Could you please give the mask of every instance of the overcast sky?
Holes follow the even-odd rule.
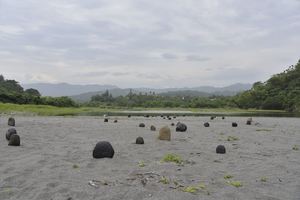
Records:
[[[174,87],[210,85],[215,86],[223,86],[238,82],[251,83],[269,78],[272,74],[281,72],[289,66],[296,63],[300,58],[300,0],[294,0],[117,0],[0,0],[0,73],[10,79],[15,79],[23,83],[50,82],[64,82],[80,84],[112,84],[122,87]]]

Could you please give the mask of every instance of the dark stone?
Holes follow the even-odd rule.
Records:
[[[156,131],[156,127],[153,125],[151,125],[150,130],[152,131]]]
[[[232,125],[232,127],[237,127],[239,125],[235,122],[233,122]]]
[[[166,119],[164,116],[163,119]]]
[[[105,117],[104,122],[108,122],[108,119],[106,118]]]
[[[211,116],[210,119],[213,120],[217,117],[215,116]]]
[[[117,123],[118,121],[119,120],[114,120],[114,123]]]
[[[15,126],[15,119],[11,117],[8,119],[8,125],[11,126]]]
[[[209,127],[210,125],[207,121],[205,124],[204,122],[204,127]]]
[[[187,126],[183,123],[178,122],[176,126],[176,132],[185,132],[187,130]]]
[[[252,122],[248,120],[247,119],[246,125],[251,125]]]
[[[128,118],[132,117],[130,116],[132,115],[128,115]]]
[[[163,115],[159,116],[163,118],[164,116]]]
[[[12,136],[11,134],[8,145],[11,146],[20,146],[20,139],[19,135],[15,134],[13,134]]]
[[[225,146],[221,145],[218,145],[216,149],[216,153],[219,154],[225,154],[226,152]]]
[[[109,142],[105,141],[101,141],[97,143],[93,151],[93,157],[96,158],[113,158],[114,154],[114,150],[112,146]]]
[[[223,121],[225,118],[225,116],[222,116]]]
[[[144,144],[144,139],[142,137],[138,137],[137,139],[136,137],[136,144]]]
[[[149,115],[145,115],[146,119],[147,118],[151,117]]]
[[[171,126],[174,126],[176,124],[172,123],[171,122]]]
[[[144,123],[140,123],[139,126],[140,127],[145,127],[145,124]]]
[[[170,118],[169,116],[168,120],[172,120],[171,116]]]
[[[173,116],[174,119],[176,119],[176,116]]]
[[[9,128],[6,133],[6,138],[9,142],[11,136],[15,134],[17,134],[17,132],[15,128]]]

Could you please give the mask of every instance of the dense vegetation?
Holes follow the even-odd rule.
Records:
[[[64,107],[76,106],[75,102],[71,99],[68,97],[42,97],[38,90],[30,88],[31,89],[24,90],[19,84],[19,83],[14,80],[6,80],[1,74],[0,76],[0,102],[6,103],[25,104],[47,105],[51,105],[55,106]]]
[[[254,83],[252,89],[239,94],[233,99],[236,105],[240,108],[253,108],[262,109],[285,110],[295,112],[300,112],[300,59],[295,66],[291,66],[283,72],[279,74],[273,75],[270,79],[263,83],[259,82]]]
[[[167,107],[171,108],[175,107],[188,108],[222,108],[227,107],[248,109],[250,108],[272,110],[284,110],[296,112],[300,112],[300,60],[296,65],[290,67],[282,73],[274,75],[270,79],[263,83],[259,82],[254,83],[252,88],[249,90],[232,97],[217,96],[203,97],[197,97],[188,94],[175,96],[173,95],[158,95],[153,92],[142,94],[143,93],[135,94],[129,91],[129,94],[125,96],[114,97],[107,91],[101,95],[96,95],[92,97],[89,106],[105,105],[109,106],[132,107]]]

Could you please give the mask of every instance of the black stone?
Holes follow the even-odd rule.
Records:
[[[105,117],[104,122],[108,122],[108,119],[106,118]]]
[[[150,130],[152,131],[156,131],[156,127],[153,125],[151,125]]]
[[[239,125],[235,122],[233,122],[232,125],[232,127],[237,127]]]
[[[225,118],[225,116],[222,116],[223,121]]]
[[[204,122],[204,127],[209,127],[210,125],[207,121],[205,124]]]
[[[246,125],[251,125],[252,122],[249,120],[247,120]]]
[[[218,145],[216,149],[216,153],[219,154],[225,154],[226,152],[225,146],[221,145]]]
[[[114,150],[112,146],[109,142],[105,141],[101,141],[97,143],[93,151],[93,158],[113,158],[114,154]]]
[[[11,126],[15,126],[15,119],[11,117],[8,119],[8,125]]]
[[[11,136],[15,134],[17,134],[17,132],[15,128],[9,128],[6,133],[6,138],[9,142]]]
[[[136,137],[136,144],[144,144],[144,139],[142,137],[138,137],[137,139]]]
[[[128,118],[132,117],[130,116],[132,115],[128,115]]]
[[[139,126],[140,127],[145,127],[145,124],[144,123],[140,123]]]
[[[117,123],[118,121],[119,120],[114,120],[114,123]]]
[[[168,120],[172,120],[171,116],[170,118],[169,116]]]
[[[179,123],[181,122],[177,123],[176,128],[176,132],[185,132],[187,130],[187,126],[183,123]]]
[[[13,134],[12,136],[11,134],[8,145],[11,146],[20,146],[20,139],[19,135],[15,134]]]
[[[176,124],[172,123],[171,122],[171,126],[174,126]]]

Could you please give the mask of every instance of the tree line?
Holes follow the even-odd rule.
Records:
[[[32,88],[24,90],[23,88],[17,81],[13,80],[6,80],[3,75],[0,75],[0,102],[6,103],[25,104],[47,105],[49,105],[61,107],[71,107],[76,106],[76,104],[71,98],[67,97],[43,97],[38,90]]]

